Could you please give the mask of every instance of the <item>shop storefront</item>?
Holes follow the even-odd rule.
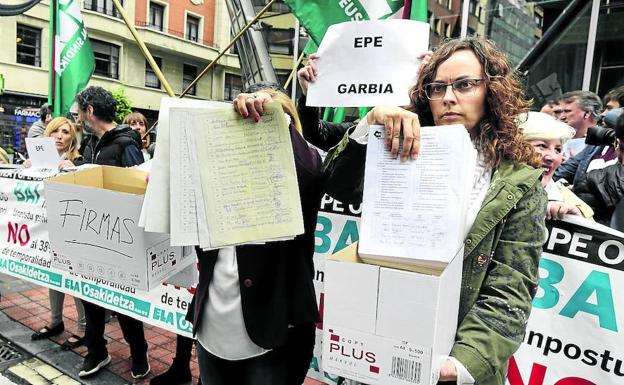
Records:
[[[0,96],[0,146],[7,151],[10,155],[15,152],[26,153],[25,142],[29,127],[39,119],[39,114],[40,106],[47,101],[43,96],[20,94],[8,92]]]

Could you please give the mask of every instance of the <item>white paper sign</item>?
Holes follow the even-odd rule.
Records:
[[[56,169],[61,161],[58,151],[56,147],[54,138],[48,137],[41,137],[37,138],[26,138],[26,143],[28,154],[34,168],[51,168]]]
[[[325,35],[318,51],[320,57],[317,61],[319,72],[315,83],[310,83],[307,98],[307,106],[357,107],[362,106],[391,105],[409,105],[409,89],[416,83],[417,73],[420,63],[416,56],[427,51],[429,40],[429,24],[411,20],[384,20],[349,22],[332,25]]]

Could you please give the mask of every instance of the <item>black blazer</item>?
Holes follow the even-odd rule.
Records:
[[[322,191],[320,168],[321,159],[317,151],[310,147],[292,125],[290,129],[298,182],[305,232],[294,239],[289,241],[267,243],[263,245],[243,245],[236,248],[242,307],[246,329],[252,341],[262,348],[271,349],[282,345],[286,342],[289,325],[319,322],[319,317],[313,281],[314,273],[313,255],[314,249],[314,234]],[[207,301],[208,291],[219,250],[203,251],[197,247],[199,263],[199,282],[186,318],[193,323],[193,335],[197,332],[197,327],[202,321],[203,307]]]

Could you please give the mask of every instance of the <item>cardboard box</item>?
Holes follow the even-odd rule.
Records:
[[[439,276],[399,270],[363,263],[357,254],[357,243],[330,257],[325,263],[325,293],[323,345],[323,369],[330,373],[371,385],[380,384],[388,385],[401,384],[435,385],[438,380],[440,367],[451,350],[456,332],[463,259],[463,247]]]
[[[150,290],[181,270],[195,262],[194,253],[183,253],[181,247],[170,247],[169,234],[149,233],[137,226],[146,186],[146,173],[139,170],[106,166],[97,166],[62,175],[46,180],[45,187],[50,243],[53,254],[51,266],[57,269],[87,276],[142,290]]]

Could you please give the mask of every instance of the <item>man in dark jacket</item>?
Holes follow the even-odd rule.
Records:
[[[92,135],[85,143],[83,158],[85,163],[123,167],[130,167],[142,163],[141,144],[140,138],[136,134],[129,126],[120,126],[115,123],[116,102],[111,93],[100,87],[90,86],[76,96],[79,118],[85,132]],[[82,368],[79,373],[79,377],[87,377],[93,375],[110,362],[111,358],[106,348],[106,341],[103,337],[105,326],[105,309],[92,303],[84,301],[84,305],[87,322],[85,336],[85,344],[88,348],[88,353],[84,360]],[[144,378],[150,371],[147,355],[147,343],[145,339],[142,322],[119,313],[117,317],[125,339],[130,346],[132,365],[131,371],[133,378]]]

